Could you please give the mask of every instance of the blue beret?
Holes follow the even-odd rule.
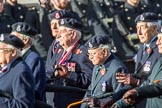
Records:
[[[60,19],[59,22],[59,26],[62,26],[74,29],[79,30],[81,30],[83,26],[81,22],[75,19],[71,18],[62,18],[64,19]]]
[[[22,34],[33,37],[37,34],[38,34],[37,30],[28,24],[24,22],[18,22],[12,25],[12,31],[15,31],[21,34]]]
[[[7,34],[1,34],[0,37],[0,42],[1,42],[12,45],[13,46],[17,48],[23,48],[25,46],[22,40],[17,37],[13,35]]]
[[[87,41],[85,45],[86,45],[87,48],[98,48],[101,44],[104,45],[109,45],[109,43],[110,41],[108,36],[106,35],[96,35],[94,36]]]
[[[54,19],[58,19],[69,18],[73,18],[79,20],[80,20],[79,16],[73,12],[69,10],[57,10],[49,14],[48,15],[49,20],[52,21]]]
[[[155,13],[147,12],[145,13],[144,13],[136,17],[135,22],[135,23],[140,22],[157,22],[158,20],[158,18],[156,14]]]

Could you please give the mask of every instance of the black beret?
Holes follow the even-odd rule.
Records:
[[[62,26],[74,29],[79,30],[81,30],[83,26],[81,22],[75,19],[71,18],[62,18],[64,19],[60,19],[59,22],[59,26]]]
[[[145,13],[144,13],[136,17],[135,22],[135,23],[140,22],[157,22],[158,20],[158,18],[156,14],[155,13],[147,12]]]
[[[7,34],[0,34],[0,42],[1,42],[12,45],[13,46],[17,48],[23,48],[25,46],[22,40],[17,37],[13,35]]]
[[[101,44],[104,45],[109,45],[109,43],[110,41],[108,36],[106,35],[96,35],[94,36],[87,41],[85,45],[87,48],[98,48]]]
[[[49,20],[52,21],[54,19],[58,19],[69,18],[73,18],[79,20],[80,20],[79,16],[75,13],[69,10],[57,10],[49,14],[48,15]]]
[[[15,31],[21,34],[22,34],[33,37],[37,34],[38,34],[37,30],[30,25],[24,22],[18,22],[12,25],[12,31]]]

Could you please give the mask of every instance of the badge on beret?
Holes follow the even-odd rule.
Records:
[[[144,16],[142,15],[140,15],[140,20],[143,21],[144,20]]]
[[[88,44],[91,49],[93,47],[92,43],[89,42]]]
[[[55,18],[58,18],[56,19],[60,18],[60,16],[58,12],[55,14]]]
[[[61,24],[63,25],[65,23],[63,18],[62,20],[61,18]]]
[[[21,31],[21,26],[19,24],[16,29],[16,31]]]
[[[0,37],[0,41],[4,41],[4,34],[1,34]]]

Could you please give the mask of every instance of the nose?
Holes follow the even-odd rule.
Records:
[[[137,30],[137,34],[140,35],[142,35],[141,28],[138,28]]]
[[[89,54],[89,59],[92,60],[93,59],[93,55],[91,54]]]

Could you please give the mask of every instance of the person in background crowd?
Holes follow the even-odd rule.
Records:
[[[4,7],[4,5],[3,0],[0,0],[0,26],[1,30],[0,28],[0,34],[5,33],[10,33],[11,31],[11,25],[14,23],[16,22],[11,18],[13,17],[10,17],[10,16],[6,14],[4,10],[5,10]]]
[[[87,49],[84,45],[81,40],[81,35],[80,29],[82,26],[82,24],[78,21],[76,19],[70,18],[63,18],[65,19],[60,19],[58,23],[59,23],[59,31],[57,36],[57,40],[58,40],[61,47],[58,47],[53,56],[55,56],[55,59],[53,63],[53,67],[55,71],[50,72],[49,76],[50,75],[56,77],[55,81],[54,82],[55,85],[63,86],[67,87],[65,86],[77,87],[83,89],[87,89],[91,81],[92,70],[93,66],[89,59],[88,58],[87,53]],[[67,105],[71,103],[82,99],[84,95],[85,92],[79,93],[79,94],[75,92],[71,91],[71,93],[67,93],[63,92],[64,93],[55,92],[54,95],[54,101],[55,107],[59,108],[63,108],[67,107]],[[79,106],[78,106],[75,108],[79,108]]]
[[[0,107],[3,108],[34,108],[35,101],[34,88],[34,79],[31,70],[27,65],[21,58],[21,48],[25,47],[24,46],[24,43],[18,38],[13,35],[7,34],[1,34],[0,37],[0,54],[1,52],[0,61],[1,70],[0,73],[0,89],[1,93],[7,94],[3,96],[2,94],[0,97]]]
[[[137,52],[137,51],[139,47],[139,42],[140,44],[138,37],[136,33],[136,25],[134,21],[137,16],[143,13],[148,11],[148,7],[141,5],[140,0],[126,0],[124,4],[118,9],[117,8],[116,13],[113,18],[112,30],[112,34],[115,46],[116,46],[117,50],[117,55],[123,60],[128,60],[132,59]],[[131,70],[132,71],[134,71],[134,65]],[[128,69],[130,65],[128,62]],[[120,43],[122,44],[119,44]]]
[[[25,18],[26,14],[28,10],[27,7],[18,3],[17,0],[6,0],[5,5],[4,3],[5,13],[15,20],[17,22],[23,22]]]
[[[35,36],[34,46],[37,51],[43,59],[44,62],[46,62],[47,54],[47,52],[49,48],[49,46],[53,39],[52,39],[51,35],[50,28],[48,20],[48,14],[51,13],[52,8],[51,8],[50,4],[50,0],[39,0],[39,6],[38,8],[33,6],[29,8],[24,21],[25,22],[29,24],[35,28],[36,28],[38,32],[37,36]]]
[[[33,27],[26,23],[22,22],[19,22],[12,25],[12,33],[10,34],[13,34],[19,38],[23,41],[25,45],[22,49],[22,57],[23,59],[27,64],[31,70],[35,80],[35,98],[38,100],[43,101],[45,97],[44,98],[45,86],[45,80],[46,76],[45,71],[45,66],[41,58],[32,48],[33,37],[37,34],[37,32]]]
[[[122,73],[126,73],[127,71],[127,70],[123,63],[112,53],[111,53],[109,44],[108,36],[102,35],[95,35],[87,41],[86,45],[88,48],[88,54],[89,58],[95,66],[94,65],[93,71],[92,80],[90,85],[87,91],[83,100],[87,102],[85,103],[83,103],[81,107],[82,108],[95,107],[100,107],[100,104],[105,100],[106,100],[111,97],[106,97],[105,94],[119,91],[124,85],[118,82],[117,81],[115,77],[116,76],[116,72],[121,71]]]

